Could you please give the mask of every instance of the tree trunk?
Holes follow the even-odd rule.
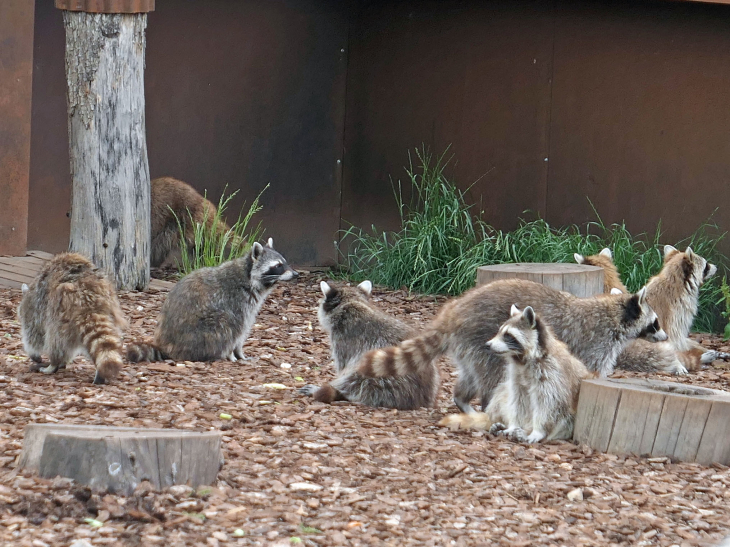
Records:
[[[145,289],[149,282],[150,210],[150,181],[145,134],[144,69],[146,14],[99,14],[63,11],[66,34],[66,66],[71,174],[73,179],[70,250],[88,256],[94,264],[104,269],[116,283],[118,289]]]

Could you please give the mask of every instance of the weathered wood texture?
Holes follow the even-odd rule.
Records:
[[[108,491],[129,495],[142,480],[150,481],[157,489],[177,484],[187,484],[194,487],[213,484],[222,465],[221,434],[216,432],[199,432],[168,429],[144,429],[117,427],[67,425],[62,424],[31,424],[25,428],[23,449],[19,463],[20,467],[37,471],[42,477],[51,478],[58,476],[71,478],[98,491]]]
[[[93,13],[142,13],[154,11],[155,7],[155,0],[55,0],[55,7],[60,9],[74,11],[81,11]]]
[[[600,267],[575,264],[551,263],[515,263],[478,267],[476,285],[483,285],[498,279],[511,279],[516,278],[534,281],[556,289],[566,291],[580,297],[587,297],[603,293],[604,272]]]
[[[71,174],[73,179],[70,236],[70,249],[89,257],[93,263],[107,271],[120,289],[143,289],[149,284],[150,208],[150,181],[145,131],[144,70],[146,14],[128,15],[93,14],[63,11],[66,34],[66,64]]]
[[[668,457],[689,462],[730,464],[730,393],[671,382],[636,379],[610,379],[582,381],[574,431],[574,440],[604,452]]]

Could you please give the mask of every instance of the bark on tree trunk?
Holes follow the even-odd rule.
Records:
[[[146,14],[99,14],[63,11],[66,34],[66,67],[71,174],[73,179],[70,250],[89,256],[93,263],[102,268],[115,280],[118,289],[145,289],[149,283],[150,209],[150,181],[145,132],[144,69]]]

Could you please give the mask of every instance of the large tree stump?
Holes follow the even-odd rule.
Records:
[[[656,456],[668,456],[674,459],[704,464],[719,463],[725,465],[730,464],[730,393],[678,383],[639,379],[583,380],[581,387],[573,437],[577,442],[586,444],[602,452]]]
[[[513,263],[478,267],[477,272],[477,287],[498,279],[512,279],[516,278],[529,280],[546,285],[552,288],[569,292],[579,297],[588,297],[603,293],[604,273],[601,267],[564,263]]]
[[[169,429],[152,429],[54,424],[32,424],[25,427],[23,449],[18,466],[37,471],[42,477],[49,478],[60,476],[70,478],[97,491],[107,491],[129,495],[141,481],[148,480],[158,489],[178,484],[187,484],[193,487],[214,484],[222,463],[221,446],[221,434],[217,432],[199,432]]]
[[[119,289],[143,289],[149,284],[150,210],[150,183],[145,130],[144,70],[146,13],[88,13],[84,11],[63,11],[66,34],[66,67],[71,173],[73,181],[70,236],[70,250],[83,254],[108,273]],[[72,2],[57,0],[56,6],[66,9],[87,9],[91,11],[121,11],[132,8],[139,9],[138,2],[79,0]]]

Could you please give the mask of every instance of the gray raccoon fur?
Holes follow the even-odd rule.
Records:
[[[440,382],[439,373],[434,363],[430,362],[422,369],[393,370],[373,368],[359,368],[358,364],[362,356],[370,350],[394,345],[415,334],[414,330],[377,309],[369,299],[373,285],[368,280],[355,287],[332,287],[323,281],[321,287],[324,296],[320,302],[318,317],[321,325],[329,334],[337,377],[333,382],[321,387],[310,385],[300,389],[301,393],[312,395],[319,401],[347,400],[375,407],[385,407],[406,410],[434,406]]]
[[[113,285],[87,258],[75,253],[60,253],[46,263],[30,286],[23,285],[23,297],[18,310],[23,344],[26,352],[34,362],[30,370],[50,374],[64,368],[76,355],[81,354],[93,361],[96,367],[94,384],[103,384],[115,378],[122,366],[122,332],[127,324],[120,307]],[[42,368],[42,356],[45,352],[50,357],[50,364]]]
[[[215,267],[204,268],[194,271],[179,281],[170,292],[162,308],[153,343],[139,342],[128,346],[127,357],[130,362],[161,360],[167,358],[178,360],[207,361],[226,359],[233,361],[243,358],[243,346],[263,302],[278,281],[292,279],[298,275],[280,254],[273,249],[273,242],[270,238],[266,247],[256,242],[247,255]]]
[[[513,305],[510,312],[510,318],[500,328],[496,336],[487,342],[488,350],[505,357],[506,369],[503,381],[498,385],[485,413],[495,422],[490,431],[508,436],[522,442],[534,443],[542,440],[571,439],[581,381],[590,375],[583,363],[572,355],[565,344],[557,339],[549,326],[542,322],[529,305],[522,311]]]
[[[485,342],[495,336],[499,328],[509,317],[509,310],[512,303],[520,307],[531,306],[554,331],[558,339],[566,343],[573,355],[582,361],[589,370],[601,376],[609,376],[613,371],[616,358],[627,342],[641,335],[660,341],[666,339],[666,335],[659,325],[655,313],[645,301],[645,289],[634,295],[601,295],[590,298],[580,298],[531,281],[511,279],[500,280],[475,288],[446,304],[422,335],[406,340],[396,347],[372,351],[364,356],[362,366],[393,367],[411,363],[421,366],[443,354],[448,354],[456,363],[459,373],[454,392],[454,402],[464,412],[474,412],[469,401],[478,396],[485,409],[493,389],[502,379],[503,360],[486,349]]]
[[[718,358],[726,358],[730,355],[707,349],[688,337],[697,308],[700,286],[716,272],[716,267],[695,253],[688,247],[684,254],[668,244],[664,249],[664,264],[661,271],[647,283],[647,301],[657,313],[660,323],[667,333],[668,341],[652,345],[640,339],[628,345],[617,360],[617,368],[642,372],[661,371],[678,374],[684,374]],[[575,254],[578,263],[600,265],[606,274],[606,292],[617,289],[626,293],[626,289],[621,281],[609,249],[604,249],[599,255],[587,257]]]

